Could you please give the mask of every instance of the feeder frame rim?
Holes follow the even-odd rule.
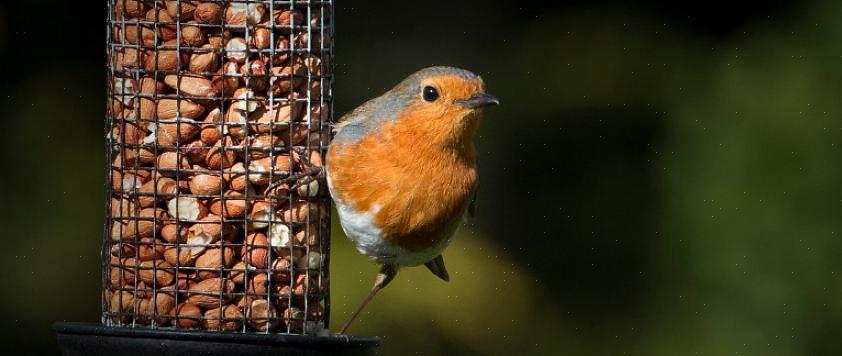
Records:
[[[171,339],[201,341],[211,341],[231,343],[243,343],[259,345],[299,345],[313,347],[325,347],[341,345],[345,347],[355,347],[366,348],[379,345],[381,341],[380,337],[340,335],[323,336],[292,334],[260,333],[230,333],[195,330],[186,331],[175,329],[160,328],[155,329],[124,327],[114,327],[104,326],[98,323],[72,322],[55,322],[52,326],[53,331],[58,334],[75,334],[126,337],[161,339]]]

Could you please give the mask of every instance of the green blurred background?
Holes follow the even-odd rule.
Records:
[[[839,355],[842,341],[842,163],[842,5],[837,1],[696,2],[559,1],[554,3],[474,0],[461,2],[339,2],[337,8],[336,107],[339,114],[384,91],[418,68],[430,65],[458,65],[480,73],[503,104],[487,111],[480,137],[481,181],[477,218],[465,225],[445,255],[452,275],[451,283],[443,283],[423,269],[406,269],[368,308],[352,332],[383,337],[382,354],[549,355]],[[3,124],[0,215],[2,219],[0,335],[21,354],[58,353],[49,325],[56,320],[99,321],[99,253],[102,232],[104,181],[104,1],[77,1],[51,5],[16,2],[0,4],[0,114]],[[376,267],[354,251],[335,223],[332,262],[333,325],[335,330],[368,289]]]

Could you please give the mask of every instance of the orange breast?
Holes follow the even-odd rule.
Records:
[[[476,184],[475,155],[472,142],[465,142],[459,147],[446,147],[437,143],[437,135],[442,135],[446,128],[442,127],[437,128],[434,123],[418,114],[387,123],[375,132],[354,143],[332,145],[327,155],[332,187],[339,200],[359,212],[370,212],[379,208],[374,216],[374,224],[379,228],[385,240],[412,251],[418,251],[435,245],[443,239],[449,238],[447,226],[460,218],[466,207]]]

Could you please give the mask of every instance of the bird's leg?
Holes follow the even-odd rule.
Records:
[[[316,179],[323,180],[325,176],[325,172],[322,167],[316,166],[310,166],[305,170],[291,175],[285,178],[276,181],[270,184],[265,190],[268,191],[282,184],[289,184],[297,182],[298,180],[306,177]]]
[[[357,308],[352,314],[347,322],[343,326],[337,334],[343,335],[346,331],[362,310],[372,299],[376,294],[379,291],[391,282],[398,272],[398,268],[396,265],[384,264],[376,277],[372,288],[368,294]]]

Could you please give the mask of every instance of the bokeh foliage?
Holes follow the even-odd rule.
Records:
[[[380,93],[419,67],[434,65],[459,65],[479,72],[504,105],[488,110],[480,133],[481,183],[477,218],[466,224],[445,255],[453,280],[445,285],[422,268],[404,270],[361,317],[353,333],[383,336],[382,354],[479,354],[802,355],[835,354],[842,329],[840,242],[842,195],[840,156],[842,72],[842,25],[837,18],[842,6],[832,1],[732,5],[715,1],[701,8],[656,3],[566,2],[551,4],[467,1],[456,4],[420,2],[360,3],[342,2],[338,5],[336,107],[339,114]],[[0,51],[3,68],[16,68],[0,85],[0,116],[4,122],[2,227],[2,335],[27,345],[27,351],[55,351],[49,325],[54,320],[99,320],[98,252],[101,235],[103,188],[104,28],[98,7],[90,6],[73,18],[97,24],[73,33],[58,19],[38,28],[18,16],[34,4],[1,4]],[[368,289],[376,267],[357,254],[335,224],[332,262],[333,326],[339,325]],[[52,43],[61,55],[37,55],[28,59],[44,43]]]

